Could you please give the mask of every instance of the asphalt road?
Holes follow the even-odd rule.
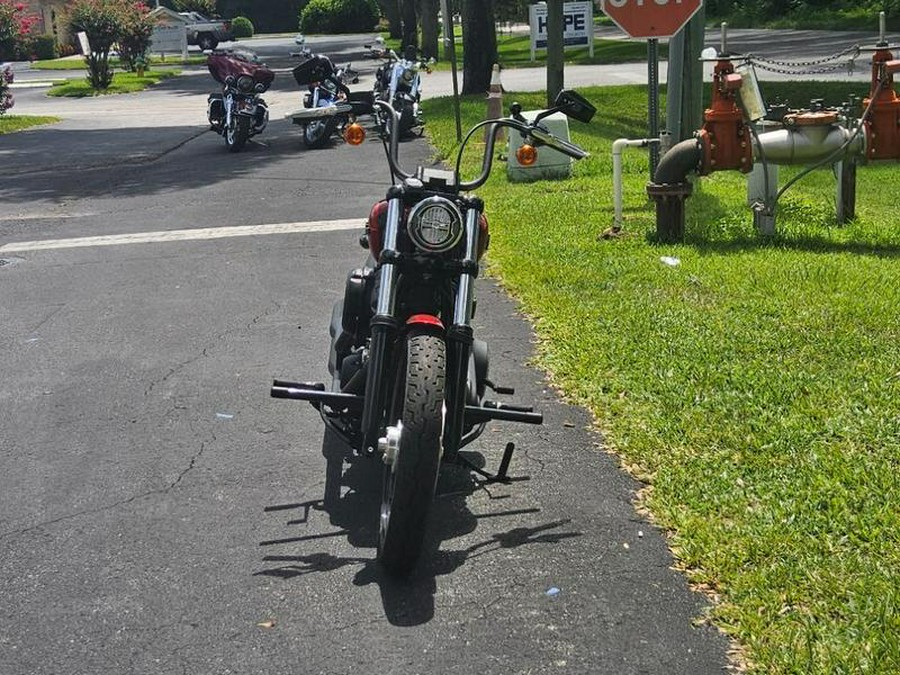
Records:
[[[728,640],[701,620],[707,601],[674,570],[664,535],[634,511],[636,484],[607,452],[586,411],[566,404],[531,365],[532,333],[512,302],[490,279],[481,279],[476,332],[491,344],[493,377],[546,415],[543,427],[497,424],[472,448],[474,459],[494,467],[507,440],[517,442],[511,473],[531,478],[508,487],[479,488],[465,471],[449,469],[442,476],[424,563],[409,584],[386,580],[374,561],[380,467],[360,461],[345,467],[336,504],[325,508],[326,457],[337,450],[311,407],[267,397],[271,378],[323,379],[330,307],[343,288],[345,273],[364,259],[356,240],[369,207],[387,188],[388,176],[378,143],[305,151],[294,128],[279,118],[244,153],[228,155],[221,139],[202,130],[207,79],[186,77],[157,90],[113,101],[64,102],[59,125],[1,137],[0,226],[0,396],[5,414],[0,419],[0,668],[4,675],[339,673],[721,673],[726,669]],[[221,237],[223,226],[291,224],[292,233]],[[402,146],[407,161],[428,163],[432,151],[422,139]],[[303,222],[359,219],[353,228],[313,232]],[[298,96],[286,77],[271,98]],[[193,240],[171,241],[171,231],[193,230]],[[115,237],[140,234],[142,244]]]

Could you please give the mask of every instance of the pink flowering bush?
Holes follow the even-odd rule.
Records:
[[[0,116],[14,105],[14,99],[9,86],[13,81],[14,77],[13,72],[9,66],[5,66],[0,72]]]
[[[30,57],[32,36],[32,31],[40,21],[39,16],[27,14],[25,5],[21,2],[16,2],[12,0],[0,0],[0,61],[7,60],[22,60]]]

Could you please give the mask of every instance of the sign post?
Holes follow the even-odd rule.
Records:
[[[601,0],[601,10],[632,38],[648,39],[649,138],[657,138],[659,134],[658,47],[658,39],[674,37],[702,6],[702,0]],[[650,146],[650,171],[652,180],[659,158],[657,144]]]

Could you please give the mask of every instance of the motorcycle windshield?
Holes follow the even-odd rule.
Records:
[[[223,83],[228,76],[239,77],[243,75],[252,77],[255,83],[262,84],[267,88],[271,85],[275,75],[265,64],[254,62],[237,54],[221,53],[214,53],[209,56],[207,62],[208,69],[213,78],[219,83]]]

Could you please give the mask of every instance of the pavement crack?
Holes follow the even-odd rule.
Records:
[[[197,462],[203,454],[206,447],[206,442],[201,442],[200,448],[191,458],[189,464],[163,492],[167,492],[175,488],[190,471],[193,470]],[[211,440],[215,441],[215,434]]]
[[[246,327],[249,329],[253,327],[263,319],[282,310],[282,306],[279,302],[274,302],[262,312],[250,320]]]
[[[538,473],[543,473],[546,469],[546,463],[542,460],[537,457],[533,457],[527,449],[524,452],[526,459],[531,462],[538,464],[540,468]]]
[[[202,442],[198,451],[191,456],[187,467],[180,472],[178,476],[165,487],[147,491],[109,504],[68,514],[34,524],[27,527],[0,533],[0,540],[22,535],[75,519],[114,510],[146,498],[167,494],[178,486],[188,473],[194,468],[206,449],[208,442]],[[211,441],[215,441],[214,434]]]

